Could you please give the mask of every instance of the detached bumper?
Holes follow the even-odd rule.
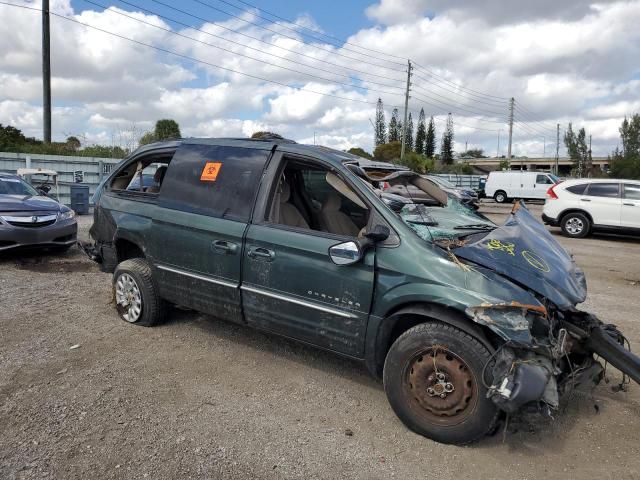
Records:
[[[72,245],[76,243],[77,231],[77,223],[75,219],[68,219],[70,220],[58,221],[50,225],[39,227],[18,227],[10,225],[0,225],[0,252],[23,248],[50,247],[64,247]]]

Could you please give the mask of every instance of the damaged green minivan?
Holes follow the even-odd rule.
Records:
[[[601,381],[603,370],[595,354],[640,382],[640,360],[624,348],[625,338],[616,328],[575,307],[586,298],[585,276],[567,253],[521,203],[516,205],[505,225],[499,226],[455,201],[433,184],[411,171],[367,165],[364,159],[341,152],[279,139],[188,139],[146,145],[127,157],[100,186],[94,198],[93,244],[85,248],[105,272],[112,272],[116,309],[124,321],[148,327],[161,321],[169,303],[191,308],[219,318],[292,338],[363,362],[372,374],[382,379],[391,407],[407,427],[424,436],[446,443],[469,443],[493,431],[506,413],[531,412],[552,413],[567,390]],[[409,195],[386,194],[382,186],[404,186]]]

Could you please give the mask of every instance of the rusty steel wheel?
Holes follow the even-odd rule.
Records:
[[[384,388],[391,406],[402,422],[410,429],[429,438],[445,443],[463,444],[475,441],[492,431],[498,420],[499,411],[496,406],[487,396],[487,389],[480,381],[484,365],[491,360],[490,348],[468,333],[448,324],[432,321],[412,327],[397,338],[387,353],[383,372]]]
[[[474,409],[477,398],[477,389],[476,380],[468,365],[456,354],[441,346],[432,346],[415,356],[408,365],[404,381],[407,397],[411,398],[418,414],[427,417],[429,421],[443,425],[454,425],[463,421]]]

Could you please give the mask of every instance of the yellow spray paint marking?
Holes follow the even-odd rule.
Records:
[[[506,242],[502,242],[497,239],[491,239],[486,245],[489,250],[494,250],[503,251],[507,253],[512,256],[515,256],[515,244]]]
[[[522,255],[527,262],[533,267],[546,273],[550,271],[550,268],[546,262],[540,256],[533,252],[526,250],[522,251]]]

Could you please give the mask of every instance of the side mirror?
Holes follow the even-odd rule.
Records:
[[[364,237],[374,242],[380,242],[386,240],[390,235],[390,229],[386,226],[378,224],[373,227],[371,231],[365,233]]]
[[[340,266],[354,264],[361,260],[362,256],[362,251],[359,245],[354,241],[348,241],[333,246],[329,248],[329,255],[333,263]]]
[[[45,195],[47,195],[51,189],[51,186],[49,185],[40,185],[35,189]]]

